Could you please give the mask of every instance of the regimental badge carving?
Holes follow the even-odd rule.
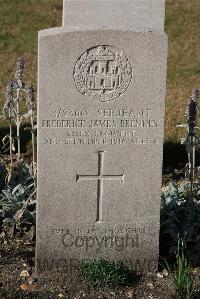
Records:
[[[83,95],[88,97],[93,100],[103,102],[110,101],[115,99],[122,95],[127,89],[132,79],[132,67],[130,62],[127,56],[122,52],[113,47],[109,46],[98,46],[93,48],[92,48],[83,53],[76,63],[74,69],[74,77],[75,83],[78,89]]]

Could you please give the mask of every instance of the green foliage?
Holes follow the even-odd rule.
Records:
[[[191,199],[190,190],[190,183],[183,183],[179,185],[173,182],[163,189],[161,196],[161,216],[160,239],[160,251],[162,256],[170,255],[173,256],[177,251],[178,247],[178,243],[177,236],[184,237],[187,247],[187,252],[189,260],[195,265],[198,265],[200,262],[200,186],[198,183],[194,183],[193,196]]]
[[[79,271],[83,280],[84,280],[89,287],[98,288],[102,288],[106,286],[112,286],[112,287],[124,285],[129,284],[132,278],[131,277],[132,275],[129,269],[122,264],[118,264],[111,261],[101,260],[93,260],[95,261],[81,263],[80,268],[79,266]]]
[[[32,177],[29,171],[29,165],[24,161],[17,164],[15,171],[13,171],[14,175],[11,179],[12,184],[7,184],[5,188],[0,195],[0,225],[3,229],[7,230],[14,229],[18,232],[22,233],[27,230],[33,225],[35,225],[36,204],[36,200],[31,198],[27,203],[27,200],[33,192],[34,188],[34,182]]]
[[[178,250],[176,256],[176,261],[173,278],[174,282],[174,286],[176,291],[177,297],[181,299],[190,299],[191,297],[193,286],[193,280],[191,274],[190,264],[188,262],[186,252],[186,245],[184,240],[178,238]]]
[[[3,146],[2,148],[4,152],[9,151],[9,166],[7,166],[7,180],[4,179],[4,168],[0,166],[0,179],[3,179],[0,183],[1,190],[0,197],[0,227],[4,230],[23,233],[35,225],[36,203],[33,197],[36,192],[36,172],[35,149],[35,134],[36,128],[34,123],[35,113],[35,89],[31,83],[26,84],[23,80],[25,63],[24,57],[20,57],[17,61],[14,79],[7,82],[5,97],[5,102],[1,118],[5,118],[9,123],[9,135],[6,135],[3,139]],[[21,141],[22,137],[20,133],[20,128],[22,121],[25,118],[30,119],[31,125],[30,129],[32,137],[32,161],[30,166],[23,160],[21,152]],[[23,104],[24,100],[26,100],[26,111],[23,110],[20,104]],[[12,153],[16,152],[14,142],[17,138],[17,154]],[[16,125],[16,136],[14,136],[13,126]],[[6,165],[6,159],[4,159],[4,164]]]

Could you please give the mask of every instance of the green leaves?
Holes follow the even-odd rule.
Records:
[[[82,278],[86,283],[89,287],[100,288],[107,286],[116,286],[125,285],[129,283],[132,279],[132,275],[130,271],[127,267],[122,264],[118,264],[111,261],[101,260],[93,260],[95,261],[81,263],[80,268],[79,266],[79,271]]]
[[[35,225],[35,219],[36,201],[33,197],[28,200],[30,195],[33,193],[34,188],[34,184],[33,179],[30,175],[27,162],[22,162],[17,165],[15,170],[15,174],[13,179],[11,180],[12,184],[6,186],[6,187],[2,192],[0,196],[0,225],[5,229],[10,227],[14,227],[20,233],[24,231],[24,229],[27,230],[33,225]],[[16,181],[19,184],[15,185]]]
[[[178,250],[176,256],[176,262],[173,275],[174,283],[174,285],[177,295],[180,298],[190,299],[191,297],[193,286],[193,280],[191,274],[190,264],[188,262],[186,252],[186,245],[184,239],[182,239],[178,238]]]
[[[161,255],[165,256],[168,255],[173,256],[177,252],[178,248],[178,233],[182,238],[183,236],[187,246],[187,254],[190,262],[197,266],[200,262],[200,240],[199,236],[200,228],[200,199],[199,195],[200,191],[200,185],[197,183],[194,184],[193,195],[192,199],[190,193],[189,183],[183,183],[179,185],[173,182],[164,188],[161,197],[161,216],[160,239],[160,247]]]

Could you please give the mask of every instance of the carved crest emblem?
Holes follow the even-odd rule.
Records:
[[[82,95],[88,96],[92,100],[103,102],[110,101],[115,99],[122,95],[127,89],[131,81],[132,77],[132,67],[130,61],[124,53],[119,51],[115,48],[110,46],[98,46],[88,50],[82,54],[76,63],[74,69],[74,78],[76,86]]]

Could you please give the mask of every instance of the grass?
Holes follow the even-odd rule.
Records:
[[[130,285],[135,281],[135,283],[138,279],[137,275],[132,273],[131,272],[127,267],[122,264],[118,264],[114,262],[110,261],[102,260],[93,260],[95,261],[86,262],[81,264],[79,268],[79,272],[81,276],[81,277],[89,287],[98,288],[104,288],[107,286],[117,287],[121,286]]]
[[[175,266],[174,277],[173,276],[175,291],[176,289],[177,298],[180,298],[191,299],[191,297],[193,286],[193,279],[191,275],[191,269],[187,259],[186,252],[186,245],[184,239],[180,239],[178,236],[178,251],[176,255],[176,262]]]
[[[185,110],[185,104],[190,95],[193,88],[200,87],[200,49],[199,45],[200,35],[200,21],[199,17],[200,5],[200,0],[166,0],[166,29],[169,39],[169,54],[168,67],[167,90],[166,108],[165,141],[179,142],[179,138],[183,136],[183,129],[177,129],[176,125],[182,123]],[[25,80],[29,80],[36,84],[37,72],[37,31],[47,28],[61,26],[62,10],[62,0],[9,0],[11,1],[0,0],[0,25],[1,29],[0,36],[0,109],[4,100],[5,85],[7,80],[13,77],[15,63],[18,56],[23,54],[27,60],[26,71],[26,76]]]
[[[200,34],[200,21],[199,17],[200,5],[200,0],[166,0],[166,29],[169,39],[169,55],[168,66],[167,89],[165,132],[165,141],[179,141],[179,138],[184,135],[182,129],[177,129],[175,125],[182,123],[185,110],[186,101],[189,97],[193,88],[200,87],[200,50],[199,46]]]
[[[5,87],[7,80],[13,78],[14,74],[17,57],[22,55],[26,58],[26,62],[25,80],[32,81],[36,86],[37,74],[37,39],[38,31],[44,29],[62,25],[61,24],[62,12],[62,0],[12,0],[10,1],[0,0],[0,26],[1,30],[0,35],[0,66],[1,64],[0,73],[0,107],[2,107],[2,103],[4,100]]]

